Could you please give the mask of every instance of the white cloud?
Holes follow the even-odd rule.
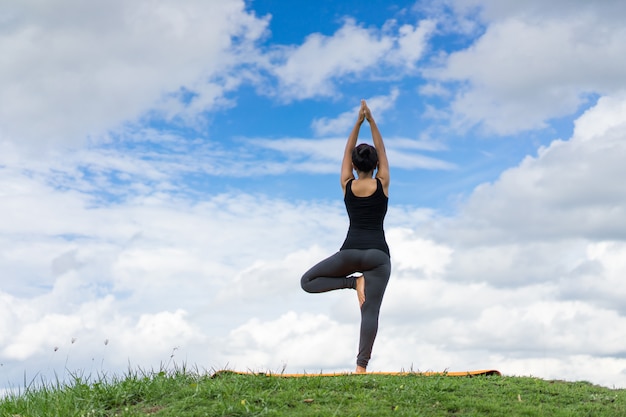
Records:
[[[607,2],[608,7],[599,4],[592,7],[559,7],[556,14],[553,3],[537,2],[525,3],[503,2],[485,2],[486,31],[468,48],[450,54],[442,68],[427,70],[426,74],[433,80],[457,83],[462,86],[451,106],[454,113],[453,122],[457,128],[466,129],[478,125],[487,131],[499,134],[509,134],[525,130],[546,128],[548,120],[575,113],[591,94],[609,94],[617,89],[626,88],[622,74],[626,71],[626,48],[621,40],[626,36],[626,30],[610,11],[614,9],[624,16],[624,7],[616,7],[616,2]],[[541,14],[548,9],[554,13]]]
[[[425,96],[433,96],[448,97],[453,93],[441,84],[442,83],[435,82],[433,83],[428,83],[424,85],[419,88],[419,93]]]
[[[402,293],[419,293],[420,314],[426,314],[434,299],[444,306],[431,314],[441,327],[445,322],[453,334],[459,334],[458,349],[486,349],[495,355],[510,351],[508,356],[519,357],[527,373],[550,377],[563,375],[569,363],[577,363],[590,356],[593,363],[615,367],[589,373],[603,383],[623,385],[623,346],[619,341],[624,335],[613,333],[614,324],[624,321],[622,302],[625,290],[619,278],[626,272],[624,260],[624,231],[621,225],[621,208],[626,202],[626,188],[616,179],[625,176],[623,161],[626,151],[622,144],[626,129],[623,94],[603,98],[578,119],[571,140],[556,140],[533,157],[528,157],[518,166],[503,172],[498,181],[478,187],[454,219],[437,224],[429,234],[435,243],[447,245],[452,251],[439,285],[447,292],[433,293],[429,284],[406,286]],[[467,323],[453,312],[455,294],[462,294],[461,287],[466,293],[465,301],[458,301],[464,307]],[[420,329],[425,338],[438,335],[434,329]],[[489,347],[477,340],[489,340]],[[483,306],[478,308],[475,300],[481,300]],[[480,288],[473,295],[469,288]],[[518,366],[505,361],[507,366]]]
[[[465,0],[459,1],[455,0],[448,3],[464,13],[471,12],[478,10],[483,17],[490,20],[499,19],[515,16],[525,16],[531,18],[539,18],[568,17],[573,15],[586,14],[596,15],[618,24],[626,13],[626,6],[620,0],[610,0],[593,3],[583,0],[557,0],[550,2],[546,2],[539,0],[530,0],[523,2],[518,2],[514,0]]]
[[[425,53],[428,46],[427,42],[436,28],[436,22],[433,20],[422,20],[416,27],[408,24],[402,25],[398,30],[397,45],[397,49],[392,50],[387,58],[389,62],[397,64],[401,66],[403,65],[410,69],[414,69],[417,63]]]
[[[410,229],[395,228],[386,233],[386,237],[391,247],[393,247],[394,266],[394,270],[402,271],[406,269],[410,270],[414,273],[420,271],[420,278],[427,278],[440,277],[443,273],[449,261],[452,251],[451,249],[445,246],[439,245],[434,242],[418,237],[414,231]]]
[[[0,113],[1,138],[18,141],[37,142],[81,143],[87,135],[96,136],[124,122],[134,120],[151,109],[166,106],[170,115],[206,110],[220,105],[224,93],[238,84],[237,80],[230,79],[217,85],[215,81],[226,75],[225,71],[243,61],[239,53],[248,48],[265,30],[267,22],[246,12],[244,2],[239,0],[217,1],[187,1],[131,2],[118,1],[84,4],[65,0],[53,2],[23,1],[2,6],[9,18],[0,37],[0,54],[5,59],[0,67],[0,102],[12,104],[1,108]],[[177,98],[177,108],[172,108],[171,95],[176,95],[184,87],[196,96],[187,107]]]
[[[589,110],[577,120],[573,137],[568,141],[556,140],[547,147],[540,149],[536,157],[528,157],[517,167],[506,170],[495,183],[480,185],[470,198],[462,215],[469,220],[464,224],[475,230],[480,227],[481,235],[471,234],[483,243],[494,239],[516,241],[523,239],[552,239],[584,237],[591,239],[623,239],[626,235],[622,220],[626,203],[626,188],[622,182],[615,179],[626,176],[626,167],[623,163],[626,152],[626,115],[624,94],[614,96],[601,98],[595,107]],[[457,236],[463,239],[463,229]]]
[[[286,47],[276,51],[272,71],[278,78],[280,85],[278,94],[286,100],[332,95],[336,93],[335,84],[339,78],[351,77],[366,78],[373,76],[380,76],[381,68],[388,64],[402,71],[412,70],[425,51],[427,39],[435,28],[434,22],[426,20],[419,22],[417,26],[403,25],[395,31],[395,22],[391,21],[386,23],[382,31],[361,27],[352,19],[346,19],[342,27],[331,36],[327,36],[317,33],[308,36],[303,44],[296,47]]]
[[[287,98],[302,98],[316,96],[328,96],[334,92],[332,79],[349,74],[360,74],[376,64],[380,58],[394,45],[392,40],[373,31],[358,26],[354,20],[348,18],[343,26],[331,37],[315,34],[309,35],[303,44],[295,48],[291,48],[281,51],[284,58],[284,63],[277,66],[274,70],[282,85],[281,95]]]
[[[290,310],[277,319],[263,322],[257,319],[253,319],[234,329],[225,341],[223,354],[231,359],[234,364],[246,364],[251,370],[280,370],[281,365],[300,371],[315,372],[323,370],[340,368],[352,360],[358,333],[357,326],[338,323],[327,316],[307,313],[298,314]],[[352,338],[345,337],[352,334]]]
[[[625,258],[626,260],[626,246],[623,242],[604,241],[587,245],[585,255],[580,257],[576,266],[567,274],[562,275],[560,282],[559,295],[564,299],[585,299],[591,304],[601,307],[613,309],[623,316],[626,312],[622,301],[626,295],[626,287],[623,281],[622,277],[626,269]]]

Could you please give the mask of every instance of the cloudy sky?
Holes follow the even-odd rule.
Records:
[[[626,388],[626,122],[626,3],[620,0],[589,1],[491,0],[292,2],[265,0],[7,1],[0,4],[0,389],[65,377],[76,371],[92,375],[183,364],[200,370],[227,369],[302,372],[353,370],[358,340],[358,303],[353,290],[311,296],[300,289],[299,280],[308,267],[339,249],[348,226],[338,180],[341,153],[361,98],[367,99],[388,146],[392,179],[386,228],[393,264],[370,371],[498,369],[505,374],[584,381]],[[365,124],[361,140],[371,140]]]

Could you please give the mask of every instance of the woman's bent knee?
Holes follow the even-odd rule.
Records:
[[[306,292],[311,293],[312,291],[311,287],[310,286],[311,281],[306,275],[301,278],[301,288]]]

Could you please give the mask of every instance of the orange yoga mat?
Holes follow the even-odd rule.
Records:
[[[448,372],[447,371],[441,372],[418,372],[369,372],[364,374],[350,373],[291,373],[255,372],[245,372],[225,370],[215,372],[213,376],[217,376],[221,374],[259,375],[271,377],[293,378],[302,377],[322,377],[345,376],[376,375],[407,376],[411,375],[422,376],[439,376],[462,377],[485,376],[499,376],[502,374],[497,370],[479,370]]]

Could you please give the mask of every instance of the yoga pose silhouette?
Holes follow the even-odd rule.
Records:
[[[344,193],[344,199],[350,222],[346,238],[339,251],[311,268],[302,276],[301,285],[304,290],[311,293],[318,293],[347,288],[356,289],[361,313],[360,337],[356,373],[365,373],[371,354],[378,327],[379,312],[391,270],[389,250],[385,237],[383,225],[388,206],[389,166],[382,137],[366,103],[362,99],[356,124],[348,138],[341,168],[341,183]],[[366,119],[369,123],[374,146],[367,144],[356,145],[361,125]]]

